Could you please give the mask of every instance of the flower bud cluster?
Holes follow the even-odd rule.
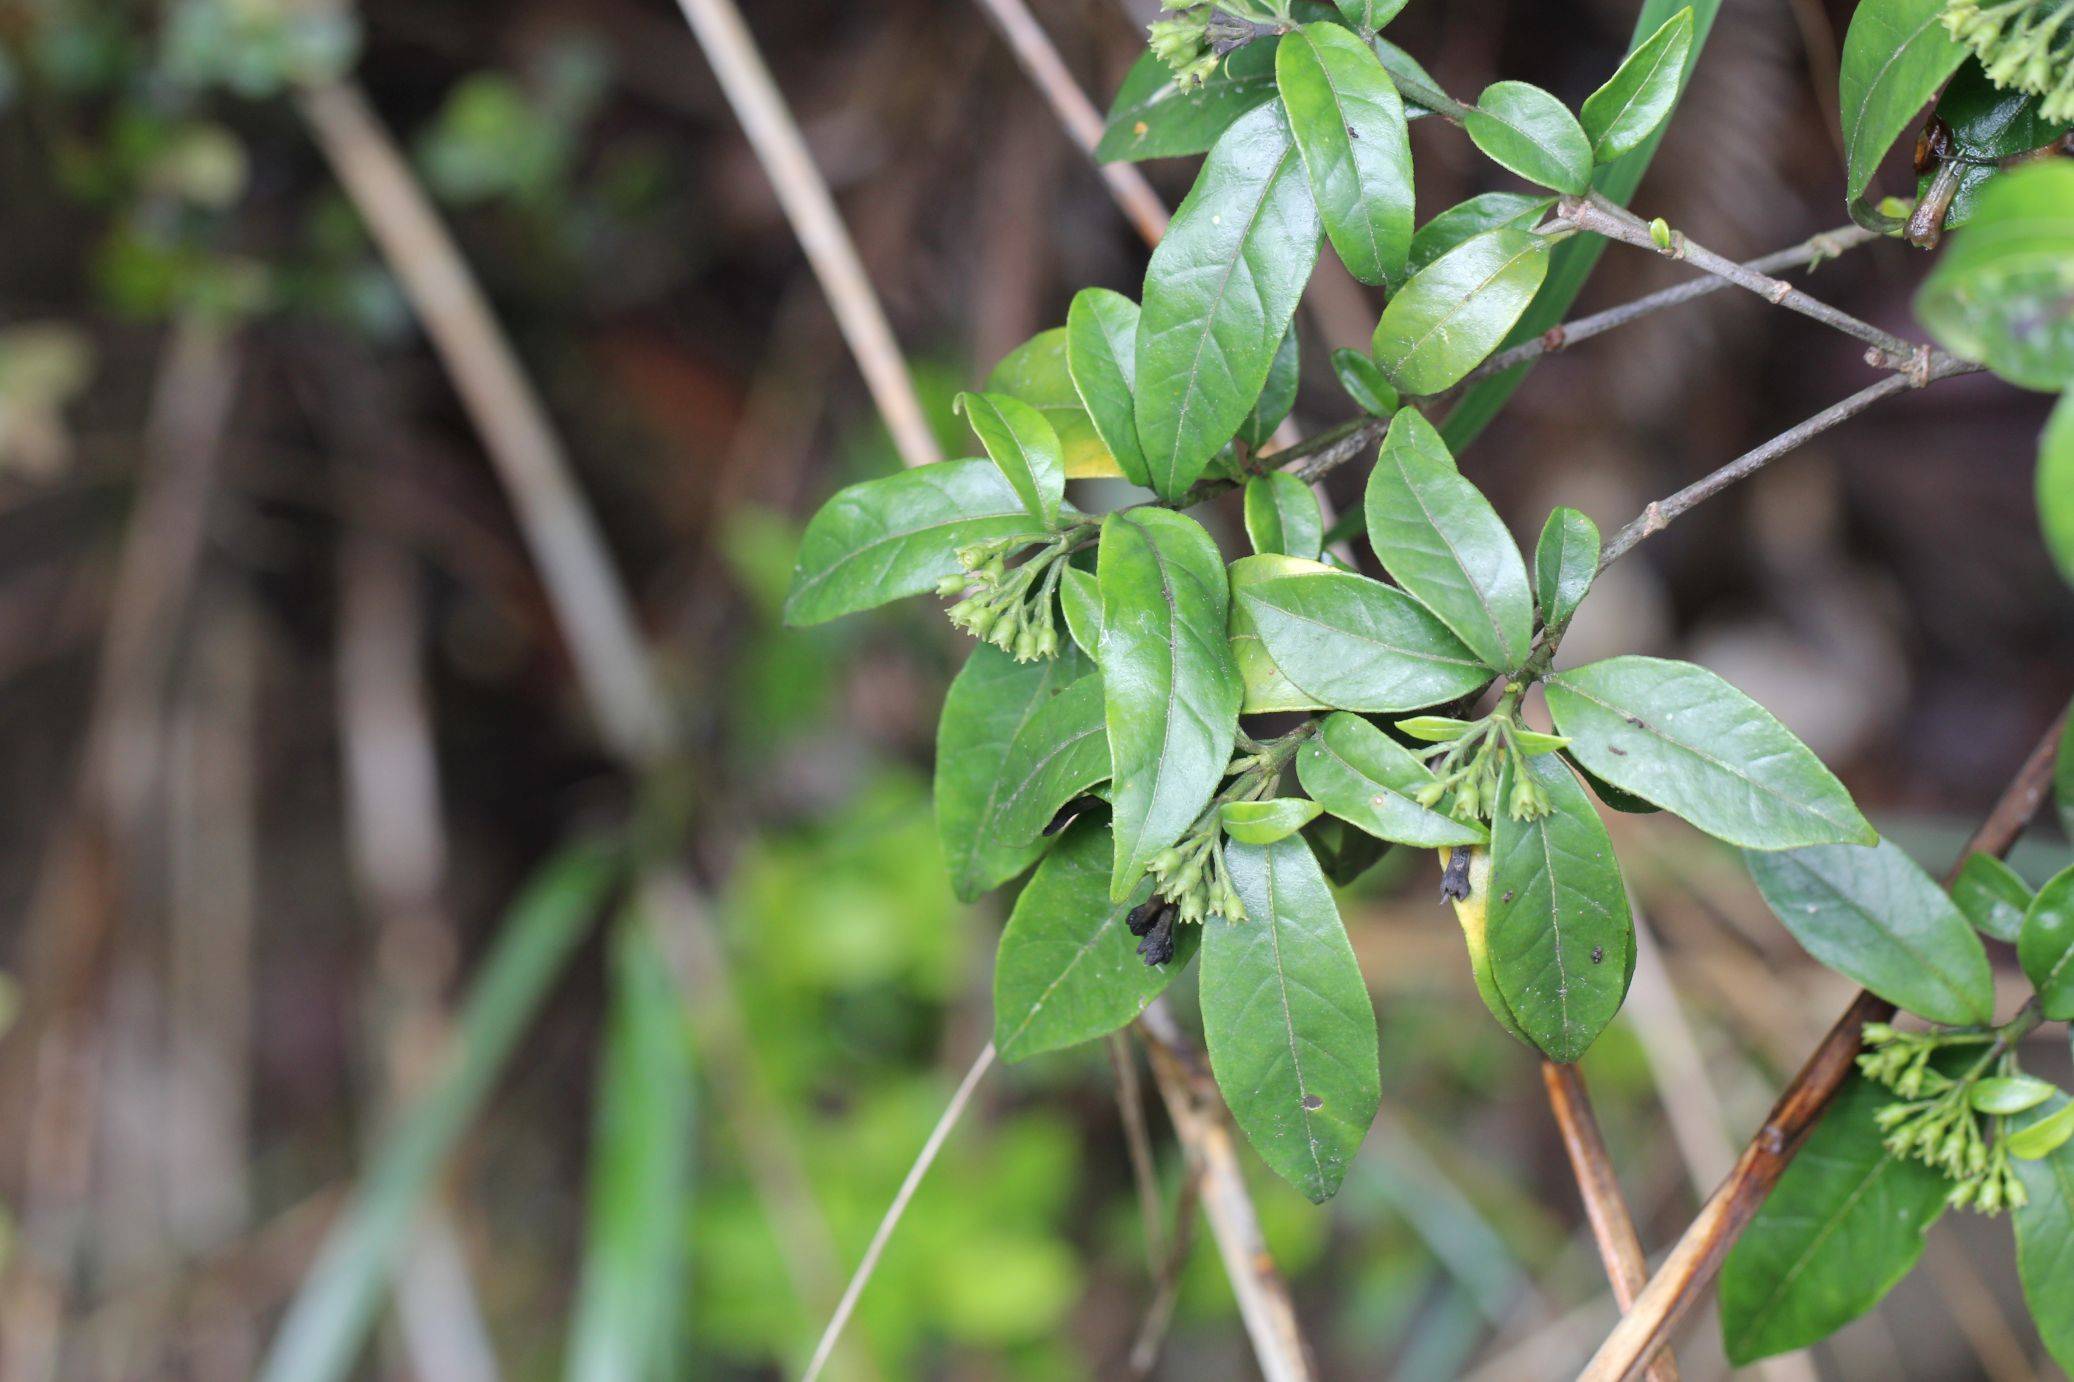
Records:
[[[1527,759],[1535,754],[1521,744],[1521,730],[1511,713],[1510,698],[1487,718],[1464,726],[1459,735],[1421,751],[1421,759],[1439,759],[1433,779],[1414,794],[1418,803],[1431,809],[1452,795],[1451,813],[1459,820],[1480,823],[1490,821],[1502,807],[1515,820],[1533,820],[1548,815],[1553,807],[1546,790],[1527,766]],[[1501,791],[1502,773],[1509,762],[1513,769],[1511,792]]]
[[[938,597],[957,599],[946,613],[953,625],[1025,662],[1055,658],[1061,645],[1054,599],[1074,533],[1070,531],[1042,541],[1035,553],[1013,567],[1008,561],[1030,545],[1029,538],[1013,537],[969,545],[956,552],[963,571],[944,578],[937,586]]]
[[[1264,34],[1278,32],[1291,24],[1287,0],[1218,0],[1207,4],[1189,0],[1163,0],[1163,8],[1175,13],[1148,26],[1150,51],[1174,71],[1177,86],[1198,85],[1210,76],[1224,57]]]
[[[2012,1165],[2002,1133],[2003,1118],[1994,1117],[1996,1135],[1991,1140],[1982,1125],[1985,1117],[1973,1107],[1969,1095],[1986,1062],[1956,1080],[1937,1069],[1930,1059],[1938,1051],[1956,1043],[1951,1035],[1900,1032],[1887,1023],[1870,1023],[1862,1033],[1868,1049],[1858,1057],[1859,1068],[1869,1078],[1902,1095],[1902,1100],[1883,1107],[1875,1117],[1886,1149],[1897,1157],[1921,1161],[1954,1182],[1947,1201],[1953,1208],[1972,1208],[1989,1215],[2026,1205],[2028,1196]],[[1955,1040],[1967,1043],[1987,1038],[1964,1033]]]
[[[2043,98],[2037,113],[2048,122],[2074,121],[2074,0],[2004,0],[2000,3],[1983,3],[1979,0],[1952,0],[1941,18],[1953,38],[1973,49],[1989,78],[1997,87],[2014,88]]]

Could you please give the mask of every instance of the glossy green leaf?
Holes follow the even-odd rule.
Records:
[[[1302,832],[1326,877],[1337,888],[1349,887],[1365,875],[1392,849],[1391,845],[1327,813]]]
[[[1485,929],[1492,971],[1506,1006],[1532,1043],[1552,1061],[1578,1061],[1619,1011],[1626,993],[1634,933],[1625,884],[1606,829],[1588,795],[1563,766],[1543,758],[1529,766],[1550,797],[1551,813],[1525,822],[1500,809],[1491,828],[1492,873]],[[1513,768],[1502,773],[1498,800],[1509,799]]]
[[[1321,704],[1345,710],[1390,712],[1420,709],[1472,693],[1490,680],[1490,672],[1432,613],[1406,593],[1359,575],[1328,570],[1256,579],[1241,587],[1237,594],[1270,660],[1292,686]]]
[[[1026,870],[1043,850],[1026,835],[1016,842],[1005,839],[993,828],[1009,786],[1004,774],[1010,751],[1025,727],[1066,687],[1088,678],[1088,660],[1067,649],[1054,659],[1021,664],[992,645],[978,644],[945,693],[936,742],[934,807],[939,840],[953,891],[968,902]]]
[[[1459,104],[1446,97],[1439,84],[1409,53],[1388,40],[1378,36],[1371,41],[1371,46],[1396,85],[1404,102],[1407,121],[1443,111],[1459,114]]]
[[[1287,472],[1273,471],[1249,479],[1244,494],[1244,519],[1248,535],[1256,553],[1286,555],[1316,561],[1322,551],[1323,523],[1319,504],[1311,487]]]
[[[1135,417],[1136,340],[1140,318],[1139,306],[1118,292],[1102,288],[1086,288],[1076,294],[1069,309],[1066,332],[1067,363],[1072,383],[1093,427],[1123,475],[1134,484],[1150,487],[1149,473],[1137,435]]]
[[[565,1376],[578,1382],[665,1376],[675,1368],[686,1275],[687,1222],[694,1160],[692,1035],[668,962],[650,931],[636,919],[616,939],[611,965],[611,992],[599,1078],[588,1195],[585,1253],[566,1355]]]
[[[1951,889],[1953,900],[1975,929],[1989,937],[2009,943],[2016,943],[2032,899],[2032,889],[2006,864],[1991,855],[1975,853],[1967,859]]]
[[[1397,720],[1395,727],[1399,732],[1425,743],[1452,743],[1462,738],[1480,722],[1439,715],[1424,715]]]
[[[1554,196],[1498,191],[1478,194],[1433,216],[1413,235],[1407,269],[1415,273],[1476,234],[1499,228],[1533,229],[1557,202]]]
[[[1552,511],[1545,524],[1535,552],[1535,596],[1545,627],[1558,630],[1564,628],[1589,590],[1598,571],[1601,549],[1599,530],[1589,517],[1574,508],[1560,507]]]
[[[2019,1159],[2016,1170],[2028,1196],[2028,1203],[2012,1210],[2018,1271],[2029,1311],[2049,1354],[2062,1370],[2074,1372],[2074,1147],[2063,1139],[2057,1148],[2039,1158]],[[2065,1132],[2074,1135],[2074,1102],[2061,1100],[2038,1113],[2029,1128],[2057,1118]]]
[[[1317,210],[1279,104],[1244,115],[1219,139],[1148,265],[1136,352],[1136,427],[1153,486],[1164,498],[1179,498],[1245,420],[1262,389],[1316,259],[1320,234]]]
[[[1198,85],[1177,86],[1171,67],[1147,51],[1125,76],[1094,153],[1100,163],[1204,154],[1237,119],[1275,99],[1275,41],[1259,41],[1235,51]]]
[[[958,395],[953,407],[964,414],[990,457],[1014,489],[1032,518],[1046,528],[1056,528],[1065,482],[1063,450],[1055,429],[1034,407],[1006,394],[968,393]]]
[[[1278,49],[1277,68],[1279,89],[1326,233],[1345,266],[1360,281],[1378,285],[1402,276],[1413,231],[1413,169],[1404,111],[1396,88],[1371,47],[1358,36],[1334,23],[1308,24],[1285,37]]]
[[[1151,894],[1148,879],[1123,900],[1111,901],[1108,891],[1111,853],[1109,832],[1100,822],[1081,820],[1071,825],[1025,886],[1002,934],[994,970],[995,1044],[1004,1061],[1014,1062],[1103,1036],[1132,1022],[1185,966],[1197,942],[1196,928],[1177,928],[1175,958],[1164,966],[1147,966],[1138,955],[1124,920],[1131,908]]]
[[[1115,477],[1124,473],[1096,428],[1078,394],[1069,368],[1069,328],[1061,327],[1042,332],[1002,359],[986,380],[986,391],[1009,395],[1037,409],[1053,427],[1062,449],[1067,479]]]
[[[1367,486],[1364,505],[1370,543],[1389,576],[1433,613],[1493,671],[1512,671],[1524,663],[1531,645],[1534,605],[1523,560],[1505,525],[1478,489],[1460,474],[1437,431],[1414,409],[1403,409],[1394,417]]]
[[[1938,343],[1956,355],[1982,363],[2002,378],[2028,388],[2055,392],[2074,384],[2074,161],[2053,159],[2013,169],[1991,180],[1980,195],[1971,223],[1952,234],[1939,262],[1916,296],[1916,314]]]
[[[832,496],[806,527],[785,606],[785,621],[793,625],[811,625],[933,590],[942,579],[961,570],[955,554],[959,547],[975,542],[1018,535],[1043,536],[1043,527],[1031,519],[1015,489],[991,461],[970,458],[928,465],[851,486]]]
[[[1143,508],[1109,514],[1101,531],[1098,570],[1104,617],[1099,663],[1106,694],[1106,719],[1114,772],[1112,794],[1115,846],[1111,899],[1126,897],[1152,857],[1182,837],[1203,810],[1224,774],[1234,743],[1243,688],[1226,633],[1229,594],[1223,562],[1210,538],[1193,520],[1172,511]]]
[[[1293,685],[1268,654],[1244,595],[1255,584],[1282,576],[1330,571],[1322,562],[1278,555],[1258,555],[1233,562],[1228,571],[1231,602],[1228,623],[1229,639],[1244,687],[1243,714],[1324,708],[1324,703]]]
[[[1204,923],[1200,993],[1205,1039],[1215,1076],[1236,1121],[1269,1166],[1316,1203],[1335,1193],[1380,1104],[1380,1078],[1374,1008],[1329,888],[1305,841],[1294,836],[1270,846],[1225,845],[1227,869],[1249,917],[1236,922],[1214,915]]]
[[[1525,82],[1501,80],[1485,89],[1473,109],[1463,116],[1464,127],[1475,144],[1495,162],[1531,182],[1569,195],[1583,195],[1590,187],[1593,162],[1593,145],[1575,116],[1553,94]]]
[[[2028,910],[2018,939],[2018,958],[2033,985],[2046,1018],[2058,1021],[2074,1019],[2074,867],[2055,875],[2039,889]]]
[[[1041,706],[1018,731],[1003,761],[990,808],[979,835],[991,849],[1019,852],[1021,847],[1037,840],[1062,807],[1109,779],[1111,770],[1105,718],[1105,699],[1100,676],[1084,676]]]
[[[1813,753],[1758,704],[1713,673],[1688,663],[1626,655],[1555,674],[1546,681],[1548,703],[1558,731],[1573,740],[1568,752],[1598,778],[1680,816],[1710,835],[1748,849],[1780,849],[1828,843],[1874,843],[1877,837],[1843,787]]]
[[[1269,443],[1293,407],[1300,382],[1300,356],[1296,330],[1292,321],[1275,353],[1267,377],[1253,406],[1240,426],[1237,435],[1248,447],[1257,450]]]
[[[1795,939],[1817,960],[1905,1010],[1950,1025],[1985,1024],[1993,1020],[1994,988],[1992,971],[1980,939],[1946,893],[1892,840],[1874,846],[1838,845],[1746,853],[1746,861],[1768,904]]]
[[[1322,813],[1323,807],[1315,801],[1299,798],[1278,798],[1251,802],[1229,802],[1220,807],[1220,819],[1229,840],[1250,845],[1270,845],[1297,833]]]
[[[1855,10],[1842,48],[1839,76],[1839,101],[1847,164],[1846,200],[1857,200],[1865,190],[1883,158],[1965,56],[1965,50],[1949,36],[1941,21],[1946,0],[1862,0]]]
[[[2063,1105],[2008,1135],[2008,1144],[2011,1155],[2023,1161],[2035,1161],[2052,1156],[2074,1139],[2074,1105]]]
[[[1316,734],[1296,752],[1297,773],[1305,791],[1328,812],[1381,840],[1428,848],[1486,843],[1490,835],[1484,828],[1418,804],[1414,795],[1435,780],[1427,768],[1410,752],[1379,729],[1355,715],[1340,713],[1325,718]]]
[[[1613,786],[1596,776],[1575,759],[1565,748],[1563,758],[1586,784],[1601,803],[1616,811],[1626,814],[1654,814],[1662,810],[1658,806]]]
[[[259,1375],[266,1382],[330,1382],[350,1375],[423,1204],[463,1135],[475,1120],[552,986],[589,931],[597,910],[622,871],[616,852],[589,845],[565,850],[536,873],[515,901],[478,971],[430,1082],[376,1148],[364,1175],[331,1224],[272,1342]]]
[[[2002,1116],[2015,1115],[2039,1106],[2059,1092],[2051,1083],[2031,1076],[2018,1074],[2010,1076],[1990,1076],[1979,1079],[1970,1089],[1967,1099],[1972,1108],[1981,1113]]]
[[[1550,245],[1544,237],[1517,228],[1500,228],[1473,235],[1416,273],[1387,303],[1371,342],[1374,360],[1399,391],[1412,397],[1439,393],[1459,381],[1495,350],[1533,299],[1547,272]]]
[[[1404,7],[1406,0],[1337,0],[1338,8],[1348,24],[1364,36],[1370,36],[1388,24]]]
[[[1854,1073],[1727,1257],[1719,1281],[1724,1346],[1735,1365],[1809,1346],[1867,1312],[1908,1273],[1922,1252],[1926,1232],[1944,1211],[1949,1185],[1938,1172],[1919,1162],[1899,1159],[1884,1148],[1874,1115],[1894,1097],[1886,1089]]]
[[[1099,585],[1093,573],[1069,565],[1065,570],[1060,583],[1060,603],[1071,638],[1081,651],[1091,658],[1098,655],[1102,621]]]
[[[1342,388],[1362,411],[1374,417],[1386,418],[1396,411],[1400,401],[1395,389],[1368,355],[1349,347],[1341,347],[1333,352],[1332,363],[1335,375]]]
[[[1589,141],[1594,162],[1606,164],[1638,148],[1664,122],[1677,98],[1693,38],[1693,16],[1689,7],[1668,20],[1627,56],[1611,78],[1585,101],[1580,111],[1581,124]]]
[[[2065,580],[2074,585],[2074,391],[2069,391],[2056,404],[2043,435],[2035,478],[2036,501],[2046,545]]]

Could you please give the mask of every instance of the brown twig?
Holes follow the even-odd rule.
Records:
[[[775,190],[796,235],[820,281],[904,463],[914,466],[942,459],[941,451],[919,401],[904,357],[827,186],[737,7],[729,0],[680,0],[680,5]]]
[[[1158,1266],[1153,1296],[1136,1332],[1127,1360],[1130,1376],[1140,1382],[1152,1376],[1162,1354],[1180,1292],[1182,1274],[1195,1245],[1197,1211],[1200,1204],[1199,1180],[1191,1176],[1183,1178],[1174,1209],[1172,1232]]]
[[[1583,1077],[1575,1065],[1543,1061],[1542,1072],[1545,1088],[1610,1286],[1622,1310],[1630,1308],[1647,1279],[1647,1266],[1634,1223],[1621,1192]],[[1668,1348],[1651,1363],[1647,1376],[1654,1382],[1677,1382],[1679,1373]]]
[[[1161,1224],[1162,1213],[1156,1170],[1135,1057],[1123,1032],[1111,1033],[1106,1042],[1116,1080],[1116,1097],[1141,1215],[1148,1261],[1156,1268],[1166,1257]]]
[[[1851,1072],[1865,1023],[1891,1019],[1895,1007],[1870,993],[1862,991],[1834,1024],[1781,1095],[1761,1129],[1744,1150],[1729,1177],[1715,1191],[1581,1375],[1582,1382],[1614,1382],[1634,1376],[1667,1341],[1671,1331],[1711,1281],[1727,1253],[1761,1205]],[[2036,812],[2049,789],[2065,717],[2064,711],[2050,726],[1945,877],[1947,887],[1973,852],[2005,856]]]
[[[1308,1382],[1313,1372],[1287,1288],[1267,1249],[1255,1209],[1241,1172],[1232,1133],[1214,1078],[1191,1047],[1163,1003],[1154,1002],[1136,1024],[1145,1042],[1154,1076],[1189,1161],[1204,1212],[1217,1243],[1257,1359],[1268,1382]]]

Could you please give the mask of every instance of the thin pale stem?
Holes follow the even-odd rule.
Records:
[[[1864,342],[1882,353],[1889,368],[1909,368],[1921,347],[1833,307],[1770,275],[1721,256],[1674,230],[1670,232],[1668,248],[1655,242],[1649,223],[1596,192],[1588,198],[1563,198],[1557,211],[1561,218],[1580,228],[1684,262],[1752,292],[1767,301],[1813,319]]]
[[[680,4],[776,193],[838,319],[838,323],[905,463],[912,466],[942,460],[942,453],[917,396],[908,366],[827,186],[751,34],[732,0],[680,0]]]
[[[1727,1253],[1763,1203],[1852,1070],[1866,1023],[1891,1019],[1895,1007],[1868,992],[1861,992],[1835,1023],[1782,1094],[1761,1129],[1744,1150],[1730,1175],[1715,1191],[1579,1377],[1582,1382],[1615,1382],[1635,1376],[1667,1342],[1673,1329],[1713,1279]],[[1946,875],[1947,887],[1973,852],[2004,856],[2036,813],[2049,790],[2066,715],[2053,722]]]
[[[1143,1102],[1142,1090],[1135,1058],[1124,1033],[1112,1033],[1106,1042],[1116,1079],[1116,1095],[1140,1210],[1148,1260],[1156,1269],[1165,1256],[1161,1206],[1156,1169]]]
[[[900,1220],[924,1178],[971,1099],[979,1083],[995,1059],[995,1047],[990,1041],[975,1059],[922,1148],[881,1221],[822,1336],[803,1375],[803,1382],[812,1382],[820,1375]]]

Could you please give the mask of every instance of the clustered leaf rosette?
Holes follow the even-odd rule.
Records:
[[[1978,0],[1952,0],[1943,14],[1943,23],[1954,39],[1972,49],[1990,80],[2000,87],[2012,88],[2041,97],[2040,114],[2049,121],[2074,120],[2074,0],[2006,0],[1985,4]]]

